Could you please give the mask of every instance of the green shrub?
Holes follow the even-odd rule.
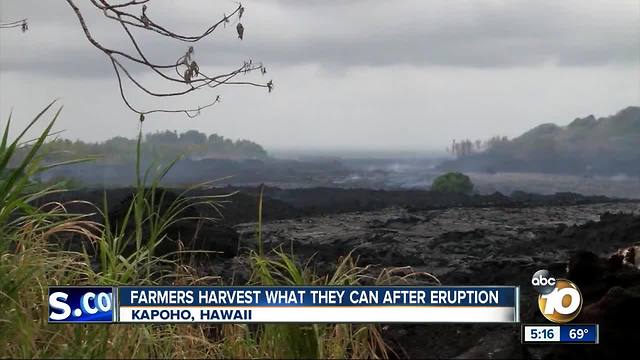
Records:
[[[474,186],[469,177],[461,173],[457,172],[450,172],[437,177],[434,181],[432,185],[431,190],[440,192],[459,193],[469,194],[474,190]]]

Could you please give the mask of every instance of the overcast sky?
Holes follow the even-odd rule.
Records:
[[[625,107],[640,104],[640,2],[636,0],[435,1],[417,0],[245,0],[245,39],[241,42],[235,34],[235,21],[195,45],[195,57],[203,71],[221,74],[248,59],[264,62],[269,71],[263,79],[259,74],[247,75],[247,80],[266,81],[272,78],[276,87],[271,95],[263,88],[237,87],[211,90],[181,99],[162,99],[162,107],[198,106],[219,94],[223,101],[193,120],[180,115],[150,116],[145,123],[145,131],[191,129],[257,141],[269,148],[328,148],[441,150],[454,138],[485,138],[495,135],[515,136],[543,122],[566,124],[578,116],[608,116]],[[113,71],[107,58],[88,43],[71,8],[62,0],[0,0],[0,19],[3,23],[29,17],[29,31],[23,34],[17,29],[0,29],[0,114],[3,123],[13,107],[16,128],[25,123],[48,102],[57,97],[65,107],[57,128],[66,130],[63,137],[96,141],[119,135],[135,137],[138,118],[121,102]],[[233,0],[151,0],[148,13],[154,21],[183,33],[194,35],[236,8]],[[94,36],[108,47],[131,50],[125,34],[84,1],[76,0],[81,6]],[[187,44],[139,33],[142,48],[159,63],[173,62],[187,49]],[[132,101],[141,108],[158,107],[158,101],[128,88]],[[167,87],[151,74],[135,70],[140,80],[159,90]]]

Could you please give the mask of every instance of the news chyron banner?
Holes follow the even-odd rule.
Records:
[[[427,323],[433,322],[464,323],[519,323],[519,288],[512,286],[435,287],[374,286],[352,287],[330,286],[322,287],[311,286],[289,287],[141,287],[128,286],[120,287],[49,287],[49,323],[80,323],[93,322],[116,323],[175,323],[206,322],[249,323]]]

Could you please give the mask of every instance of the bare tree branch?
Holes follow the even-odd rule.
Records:
[[[28,29],[28,23],[26,18],[24,19],[19,20],[12,22],[4,23],[0,23],[0,29],[21,28],[22,32],[26,32]]]
[[[225,26],[229,23],[231,18],[237,15],[238,19],[237,30],[239,39],[243,39],[244,27],[239,22],[245,9],[240,3],[229,16],[224,15],[222,19],[207,28],[202,34],[193,36],[179,34],[156,23],[149,16],[147,11],[150,0],[132,0],[119,3],[105,0],[90,0],[89,4],[101,11],[105,17],[119,23],[135,49],[135,53],[109,48],[103,45],[94,38],[89,29],[82,12],[73,0],[66,0],[76,15],[86,37],[91,44],[105,54],[111,62],[117,78],[120,94],[126,106],[132,111],[140,115],[140,121],[144,120],[146,115],[156,113],[183,113],[190,117],[195,117],[204,109],[212,106],[220,101],[221,96],[217,95],[205,105],[189,109],[154,109],[142,110],[133,105],[125,93],[124,84],[125,79],[150,96],[162,98],[183,96],[204,88],[214,88],[224,85],[246,85],[265,88],[271,93],[273,86],[273,82],[260,83],[248,81],[233,81],[238,75],[258,71],[263,75],[267,72],[262,63],[255,63],[251,60],[244,61],[242,65],[227,73],[216,75],[208,75],[202,72],[194,57],[194,46],[189,46],[186,52],[171,63],[162,64],[151,61],[145,54],[139,42],[130,29],[136,28],[156,33],[164,37],[190,43],[194,43],[210,35],[221,25]],[[153,90],[146,86],[134,76],[133,72],[127,68],[127,62],[142,65],[164,80],[182,87],[180,90],[163,92]],[[134,15],[134,11],[140,9],[140,15]]]

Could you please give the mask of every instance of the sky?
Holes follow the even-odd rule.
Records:
[[[220,95],[222,101],[192,120],[182,115],[148,115],[143,131],[194,129],[235,139],[251,139],[270,149],[348,149],[440,151],[454,139],[484,139],[495,135],[516,136],[541,123],[567,124],[577,117],[611,115],[628,106],[640,104],[640,3],[636,0],[542,0],[530,1],[506,0],[433,0],[247,0],[241,22],[245,29],[244,40],[238,39],[235,30],[237,19],[194,45],[196,61],[206,73],[224,73],[249,60],[264,63],[269,73],[242,76],[249,81],[265,82],[272,79],[275,85],[272,94],[261,88],[234,85],[201,91],[186,97],[158,99],[144,95],[128,84],[124,88],[134,105],[147,109],[162,107],[197,107]],[[110,60],[87,41],[71,7],[63,0],[0,0],[0,23],[29,18],[29,32],[0,28],[0,123],[4,123],[12,110],[14,131],[21,127],[54,98],[65,107],[56,127],[64,138],[100,141],[115,136],[136,137],[139,118],[122,103]],[[199,33],[235,9],[236,3],[230,0],[151,0],[147,12],[154,22],[188,35]],[[76,0],[94,37],[105,46],[133,53],[133,48],[122,28],[84,1]],[[189,44],[136,30],[136,37],[147,56],[159,63],[172,63],[185,52]],[[130,66],[137,79],[155,90],[176,90],[149,71]]]

